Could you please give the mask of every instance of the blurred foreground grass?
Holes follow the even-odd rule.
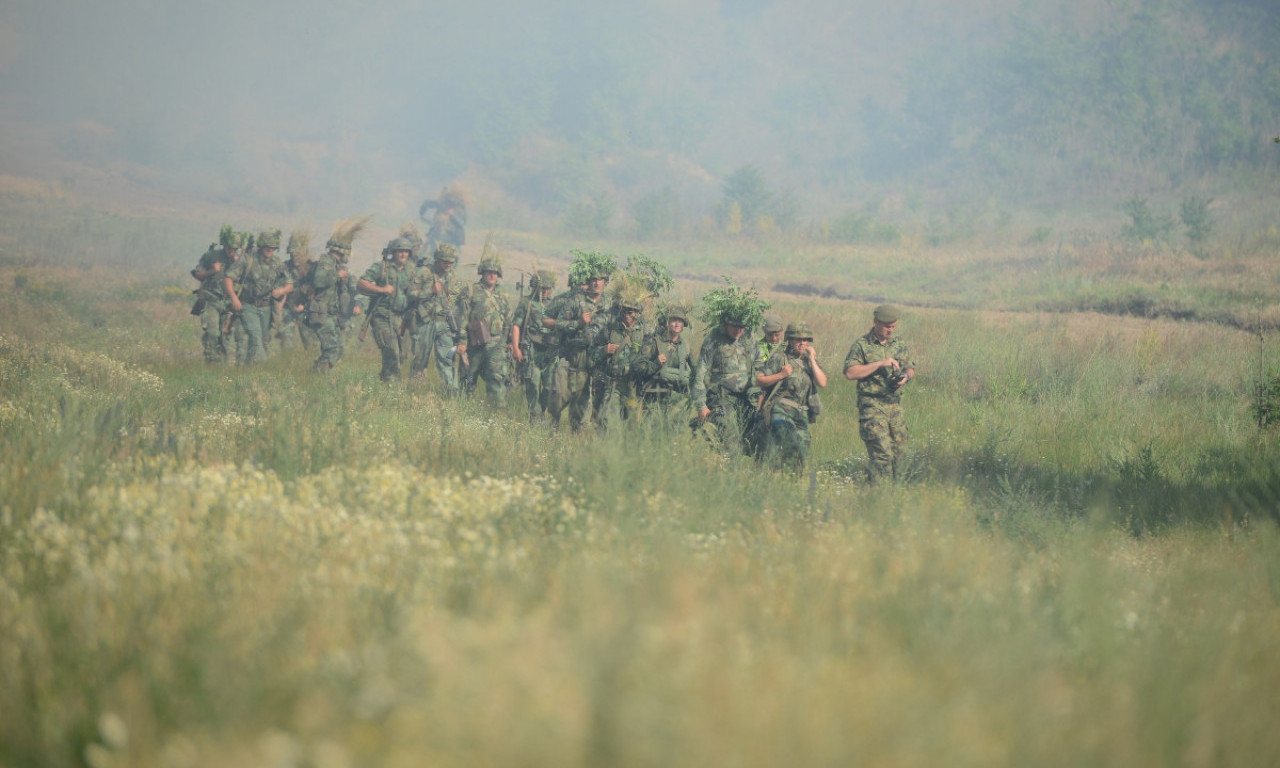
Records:
[[[308,374],[309,353],[293,350],[251,370],[202,366],[182,268],[26,259],[0,263],[0,765],[940,765],[1268,765],[1280,762],[1280,735],[1272,725],[1280,698],[1280,476],[1275,434],[1257,430],[1247,409],[1259,338],[1220,326],[1092,315],[1007,314],[951,309],[912,310],[900,327],[923,364],[906,406],[913,437],[907,482],[890,490],[864,487],[852,384],[834,379],[815,435],[813,475],[793,479],[722,458],[685,434],[648,427],[572,438],[526,427],[517,415],[437,398],[428,388],[379,385],[372,346],[349,343],[347,360],[327,379]],[[808,318],[833,380],[850,342],[865,330],[870,303],[779,300],[783,314]],[[161,248],[141,235],[129,252]]]

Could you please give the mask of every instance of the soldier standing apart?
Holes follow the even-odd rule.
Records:
[[[221,363],[227,360],[227,351],[222,331],[223,315],[227,310],[228,302],[222,278],[228,266],[235,262],[243,245],[239,234],[234,231],[230,225],[223,225],[219,235],[219,244],[208,249],[201,257],[196,266],[190,274],[202,284],[196,292],[197,298],[190,313],[200,318],[204,359],[206,363]]]
[[[553,334],[542,325],[555,286],[556,274],[548,270],[539,270],[530,281],[531,289],[529,295],[521,298],[512,319],[512,350],[516,363],[517,377],[523,386],[530,422],[538,422],[544,419],[547,406],[543,377],[555,360],[555,348],[552,342]]]
[[[826,375],[818,363],[816,352],[812,345],[813,335],[807,323],[792,323],[785,329],[786,347],[775,350],[756,377],[756,383],[765,390],[761,405],[762,415],[768,424],[768,445],[763,454],[769,461],[787,469],[798,470],[803,468],[809,457],[811,441],[809,428],[811,420],[809,401],[816,389],[825,387],[827,383]]]
[[[436,247],[431,265],[417,270],[411,290],[416,303],[414,311],[417,315],[414,358],[411,367],[411,377],[416,379],[424,377],[426,368],[434,352],[436,369],[448,396],[459,394],[458,376],[453,363],[455,356],[453,348],[460,333],[455,313],[455,304],[458,292],[456,285],[454,269],[458,253],[453,245],[445,243]]]
[[[907,439],[907,430],[900,400],[902,387],[914,378],[914,366],[905,343],[894,336],[900,312],[896,306],[885,304],[874,309],[872,330],[852,344],[844,363],[846,379],[858,381],[857,399],[860,433],[868,452],[868,479],[873,486],[882,478],[896,479],[900,461]]]
[[[544,327],[555,332],[557,339],[557,360],[547,382],[548,413],[553,426],[558,428],[563,410],[568,407],[571,430],[578,431],[586,417],[591,397],[588,331],[593,318],[608,310],[603,292],[608,279],[617,268],[613,256],[592,252],[577,252],[569,270],[571,290],[553,300],[543,321]]]
[[[702,318],[717,325],[702,344],[692,383],[692,402],[700,422],[710,421],[715,428],[719,441],[732,453],[752,453],[753,447],[743,438],[751,415],[755,410],[757,389],[754,378],[759,363],[756,346],[749,342],[746,335],[748,326],[759,319],[765,305],[754,297],[754,291],[748,294],[733,286],[728,289],[715,289],[703,299],[709,308]],[[707,302],[711,296],[717,296],[722,300]]]
[[[503,407],[511,377],[510,352],[507,341],[509,333],[510,309],[508,299],[498,284],[502,275],[502,265],[496,255],[482,257],[477,269],[481,279],[460,290],[456,305],[456,315],[464,325],[457,342],[457,352],[468,364],[465,386],[468,393],[473,391],[481,378],[486,383],[488,403],[497,407]]]
[[[662,312],[658,328],[646,338],[633,364],[633,368],[645,411],[655,410],[660,413],[664,423],[673,423],[687,407],[690,383],[693,373],[691,344],[682,335],[691,314],[688,305],[670,305]]]
[[[381,259],[370,266],[358,281],[357,288],[361,294],[371,297],[365,323],[370,328],[381,353],[382,363],[379,378],[385,382],[399,379],[401,374],[400,357],[400,330],[408,305],[410,284],[416,269],[408,265],[413,245],[405,238],[399,237],[389,242],[387,249],[390,259]]]
[[[227,269],[223,280],[232,313],[239,315],[247,336],[248,349],[245,359],[245,364],[263,361],[267,358],[266,346],[271,320],[273,303],[292,291],[285,268],[275,257],[280,245],[282,231],[275,229],[259,233],[257,247],[253,253],[237,261]]]
[[[632,373],[632,361],[640,350],[645,334],[639,319],[644,304],[650,297],[643,282],[629,275],[625,275],[615,284],[611,311],[596,316],[588,329],[589,355],[593,379],[600,382],[598,389],[593,386],[593,417],[598,429],[602,431],[607,428],[610,404],[614,394],[618,394],[620,415],[624,421],[639,411],[639,402]]]

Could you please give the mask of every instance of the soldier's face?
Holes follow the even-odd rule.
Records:
[[[454,262],[445,260],[437,260],[434,264],[434,269],[436,273],[442,276],[447,275],[454,265]]]
[[[268,259],[272,259],[278,251],[278,247],[264,246],[261,250],[264,257]]]
[[[784,332],[780,330],[773,332],[769,332],[763,335],[767,343],[773,344],[777,344],[782,338]]]
[[[595,294],[601,293],[605,285],[606,281],[604,277],[592,277],[586,281],[586,289],[588,293]]]
[[[399,249],[392,252],[392,255],[397,267],[402,267],[407,262],[410,255],[410,250]]]
[[[481,276],[481,282],[487,287],[495,287],[499,279],[499,273],[492,271],[484,271]]]
[[[791,339],[788,343],[793,353],[803,354],[811,344],[811,339]]]
[[[684,330],[684,321],[680,319],[669,319],[667,322],[667,326],[668,330],[673,337],[678,335]]]
[[[539,292],[540,298],[545,301],[550,298],[553,289],[549,287],[540,287]]]
[[[896,329],[897,322],[886,324],[877,321],[873,321],[873,331],[876,337],[879,341],[884,342],[890,339]]]
[[[638,313],[637,310],[630,308],[625,308],[621,310],[621,320],[624,327],[629,328],[634,327]]]
[[[745,326],[731,321],[726,321],[724,325],[724,329],[727,336],[731,339],[736,341],[737,339],[741,338],[745,331]]]

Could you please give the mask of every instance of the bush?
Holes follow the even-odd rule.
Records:
[[[1135,196],[1124,203],[1122,209],[1131,219],[1131,223],[1123,226],[1120,235],[1122,240],[1132,243],[1165,243],[1174,226],[1173,218],[1153,211],[1145,198]]]

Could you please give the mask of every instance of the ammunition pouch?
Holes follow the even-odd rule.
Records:
[[[487,322],[481,319],[470,321],[467,327],[467,341],[468,347],[475,347],[487,345],[492,339]]]

